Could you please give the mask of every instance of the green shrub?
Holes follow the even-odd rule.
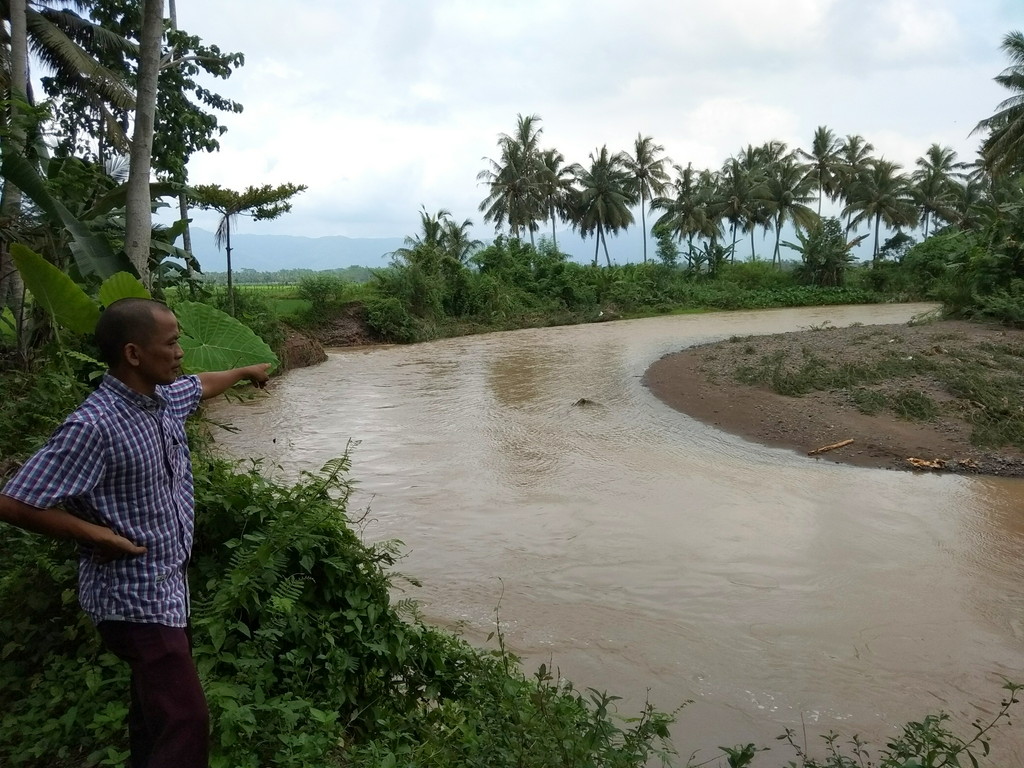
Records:
[[[932,421],[938,414],[938,408],[934,400],[919,391],[910,389],[901,389],[892,395],[889,399],[890,406],[897,415],[901,418],[914,421]]]
[[[886,406],[886,398],[882,393],[862,387],[857,387],[850,391],[850,396],[856,407],[863,413],[870,415],[875,415],[881,412]]]
[[[345,281],[339,276],[335,274],[324,272],[305,276],[298,282],[298,296],[310,302],[312,311],[320,313],[329,307],[342,301],[346,287]]]
[[[380,296],[369,299],[366,303],[367,321],[370,327],[385,340],[401,343],[415,341],[417,337],[416,326],[414,319],[400,300],[394,296]]]
[[[258,291],[235,287],[234,294],[234,316],[264,340],[271,348],[277,348],[284,340],[284,331],[270,298]],[[230,313],[231,301],[226,289],[215,289],[207,302],[221,311]]]
[[[789,269],[782,268],[769,262],[757,260],[721,264],[717,278],[723,282],[735,285],[745,290],[755,291],[760,290],[768,290],[789,287],[796,284],[793,271]]]

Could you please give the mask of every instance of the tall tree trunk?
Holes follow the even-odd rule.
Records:
[[[751,249],[751,261],[755,261],[755,249],[754,242],[755,226],[751,225],[750,239]]]
[[[601,240],[603,247],[604,252],[606,256],[606,263],[609,268],[612,266],[606,240],[605,233],[603,228],[601,228],[600,231]]]
[[[178,198],[180,219],[185,222],[182,238],[182,247],[187,253],[192,254],[192,245],[188,212],[188,201],[186,191],[181,191]],[[168,0],[168,6],[170,29],[176,31],[177,25],[176,0]],[[191,261],[186,261],[187,276],[190,284],[190,290],[194,290],[193,280],[195,276]],[[177,179],[184,184],[186,178]],[[171,52],[173,58],[174,51]]]
[[[645,221],[645,200],[642,196],[641,203],[641,216],[642,222],[643,244],[643,264],[647,263],[647,233]]]
[[[18,114],[18,103],[27,101],[28,78],[27,13],[27,0],[10,0],[10,84],[8,110],[5,119],[7,125],[9,146],[6,151],[24,155],[26,142],[24,117]],[[19,348],[24,349],[24,287],[21,277],[10,256],[10,242],[3,240],[0,244],[0,308],[10,306],[14,317]],[[0,218],[7,222],[15,222],[20,216],[23,195],[21,190],[13,184],[5,180],[0,198]]]
[[[232,249],[230,237],[231,233],[230,222],[230,218],[225,217],[225,246],[227,274],[227,285],[229,304],[229,310],[232,317],[236,315],[235,306],[235,297],[233,284],[231,254]]]
[[[780,269],[781,267],[780,244],[782,221],[780,216],[776,223],[776,237],[773,255],[773,266],[777,262]]]
[[[593,266],[596,267],[598,266],[598,257],[600,245],[600,230],[599,227],[596,233],[595,231],[595,252],[593,262]]]
[[[879,237],[880,221],[881,213],[876,214],[875,221],[874,246],[872,262],[872,266],[876,266],[878,262],[879,252]]]
[[[127,192],[125,249],[142,282],[147,286],[151,285],[149,261],[152,226],[152,203],[150,193],[150,177],[158,79],[164,18],[164,0],[141,0],[142,19],[139,52],[139,62],[134,129],[130,152],[129,178]]]
[[[550,206],[550,214],[552,225],[552,230],[553,242],[554,248],[557,253],[558,249],[557,245],[556,224],[556,214],[553,202]]]

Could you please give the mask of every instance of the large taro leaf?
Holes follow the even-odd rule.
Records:
[[[267,344],[250,329],[229,315],[208,305],[197,302],[183,302],[175,305],[174,309],[182,332],[180,343],[185,352],[183,369],[190,373],[225,370],[265,362],[276,368],[280,362]]]
[[[23,281],[37,303],[52,315],[57,324],[75,333],[88,334],[94,332],[101,308],[69,276],[28,248],[20,244],[13,244],[11,248],[11,256],[22,277]]]
[[[148,299],[152,298],[150,293],[140,281],[133,275],[127,272],[118,272],[105,280],[101,286],[98,295],[100,302],[104,307],[108,307],[115,301],[126,298],[139,298]]]

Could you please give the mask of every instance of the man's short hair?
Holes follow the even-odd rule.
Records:
[[[129,343],[144,344],[151,340],[157,326],[156,320],[157,312],[170,310],[164,303],[155,300],[139,298],[127,298],[118,300],[107,306],[101,314],[95,330],[95,340],[100,352],[101,359],[112,369],[118,367],[122,363],[124,347]]]

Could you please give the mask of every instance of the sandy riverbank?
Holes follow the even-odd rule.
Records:
[[[979,405],[954,394],[939,379],[925,375],[893,378],[865,387],[882,395],[911,390],[924,394],[938,406],[938,415],[930,421],[907,420],[886,409],[871,415],[860,410],[850,389],[819,390],[797,397],[779,395],[765,387],[740,383],[736,378],[737,370],[779,355],[796,367],[811,356],[835,365],[875,364],[880,360],[912,360],[919,355],[945,365],[957,365],[962,358],[983,356],[992,376],[1005,374],[1006,361],[1021,358],[1012,350],[1024,350],[1024,330],[956,321],[940,321],[918,325],[830,327],[780,335],[747,337],[686,349],[653,363],[643,380],[655,395],[683,413],[753,441],[789,448],[804,455],[813,450],[850,439],[849,445],[810,457],[808,461],[833,461],[873,467],[913,470],[919,468],[910,459],[932,462],[943,471],[1024,476],[1024,453],[1011,446],[979,448],[972,443],[972,417]],[[987,354],[985,350],[1001,350],[1010,354]]]

